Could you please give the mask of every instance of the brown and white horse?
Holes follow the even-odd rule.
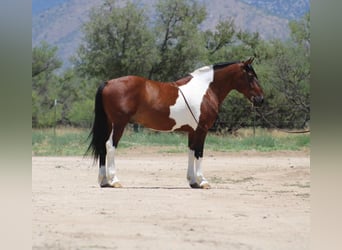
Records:
[[[115,150],[126,126],[130,122],[139,123],[145,127],[160,131],[183,131],[188,132],[188,144],[189,148],[187,178],[192,188],[210,188],[209,184],[202,172],[202,163],[204,144],[207,133],[217,118],[220,106],[229,92],[234,89],[240,92],[255,105],[260,105],[263,101],[263,92],[258,82],[258,78],[251,64],[253,59],[246,60],[248,61],[217,64],[203,67],[194,71],[188,76],[173,82],[163,83],[136,76],[126,76],[110,80],[102,84],[97,90],[95,102],[95,117],[91,133],[92,138],[89,147],[92,151],[95,159],[99,159],[99,173],[98,180],[100,187],[121,187],[116,171],[114,160]]]

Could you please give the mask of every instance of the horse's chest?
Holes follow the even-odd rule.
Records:
[[[201,108],[202,102],[208,88],[209,84],[205,82],[201,82],[197,80],[189,83],[180,87],[180,90],[178,90],[178,96],[174,105],[170,106],[170,118],[176,121],[176,123],[172,129],[173,130],[177,129],[185,125],[189,125],[191,127],[195,130],[198,125],[199,118],[201,114]]]

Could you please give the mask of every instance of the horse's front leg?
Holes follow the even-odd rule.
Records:
[[[203,157],[200,157],[195,159],[196,177],[197,183],[198,183],[200,188],[205,189],[209,189],[210,187],[209,183],[203,175],[202,170],[202,163]]]
[[[190,186],[193,188],[200,188],[199,184],[197,183],[196,172],[194,162],[195,161],[194,150],[189,149],[188,156],[188,162],[187,179],[188,181]]]
[[[210,187],[209,183],[208,182],[204,176],[202,170],[202,165],[203,155],[204,143],[206,135],[206,133],[202,132],[197,132],[193,134],[189,134],[189,148],[188,165],[187,178],[189,182],[189,185],[193,188],[198,188],[209,189]]]

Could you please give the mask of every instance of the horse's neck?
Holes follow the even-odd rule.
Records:
[[[216,71],[214,77],[214,81],[212,82],[211,87],[210,87],[212,91],[216,96],[218,100],[219,105],[221,105],[223,101],[232,89],[234,89],[234,74],[232,70],[225,69],[221,69]]]

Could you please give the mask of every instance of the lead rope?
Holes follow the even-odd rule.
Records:
[[[254,104],[252,107],[254,111],[258,112],[258,113],[264,121],[265,121],[270,125],[276,129],[282,132],[287,133],[292,133],[296,134],[303,133],[308,133],[311,131],[309,130],[295,131],[291,131],[279,128],[274,124],[265,118],[265,117],[258,109],[254,107]]]

